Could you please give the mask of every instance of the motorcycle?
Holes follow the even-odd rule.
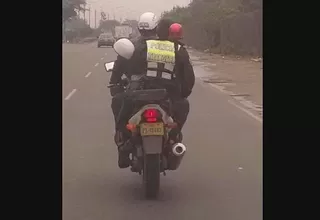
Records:
[[[172,117],[172,104],[168,96],[167,90],[162,88],[150,88],[150,83],[153,79],[148,78],[144,75],[133,76],[129,79],[125,77],[120,84],[107,85],[110,88],[120,87],[124,92],[124,104],[127,100],[133,108],[132,114],[127,123],[126,128],[129,134],[130,134],[124,145],[123,150],[127,150],[130,152],[131,166],[131,171],[142,175],[144,193],[147,198],[155,198],[159,195],[160,181],[160,173],[166,175],[165,170],[178,170],[186,151],[186,146],[181,143],[182,135],[180,132],[177,136],[177,141],[173,144],[169,137],[170,130],[177,128],[177,124]],[[133,52],[131,42],[125,41],[127,39],[121,39],[114,44],[114,49],[118,55],[122,56],[128,59]],[[114,62],[109,62],[104,64],[107,72],[111,72],[113,68]],[[115,140],[116,143],[123,140]],[[121,117],[121,110],[118,116]]]

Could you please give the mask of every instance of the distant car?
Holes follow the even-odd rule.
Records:
[[[99,36],[98,41],[98,48],[102,46],[113,46],[114,42],[115,44],[115,39],[111,33],[103,33]]]

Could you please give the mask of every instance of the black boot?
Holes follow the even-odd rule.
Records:
[[[116,131],[115,137],[114,138],[115,142],[118,147],[118,164],[119,168],[126,168],[130,166],[131,165],[130,154],[131,150],[130,145],[130,143],[121,131]]]
[[[118,149],[118,164],[119,168],[127,168],[131,165],[131,161],[129,156],[130,154],[129,152],[125,151],[122,150],[120,146]]]

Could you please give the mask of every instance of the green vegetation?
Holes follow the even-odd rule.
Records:
[[[78,16],[79,14],[84,12],[85,8],[86,0],[63,0],[63,33],[64,41],[74,42],[78,42],[83,39],[89,37],[93,38],[93,30],[86,21]]]
[[[66,21],[76,16],[79,11],[84,9],[84,7],[82,7],[86,4],[86,0],[63,0],[63,21]]]
[[[87,23],[82,19],[77,17],[72,17],[67,20],[64,25],[65,27],[64,33],[65,35],[66,41],[72,42],[76,42],[83,38],[91,36],[93,37],[93,29],[91,29]]]
[[[170,11],[164,12],[162,16],[166,18],[170,18],[177,22],[182,24],[184,29],[184,37],[185,43],[197,49],[205,50],[209,49],[212,53],[234,54],[245,55],[253,55],[262,56],[262,0],[194,0],[186,7],[175,7]]]

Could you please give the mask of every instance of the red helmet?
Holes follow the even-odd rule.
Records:
[[[182,27],[179,23],[175,23],[171,25],[169,29],[169,38],[174,40],[178,40],[182,39],[183,34]]]

